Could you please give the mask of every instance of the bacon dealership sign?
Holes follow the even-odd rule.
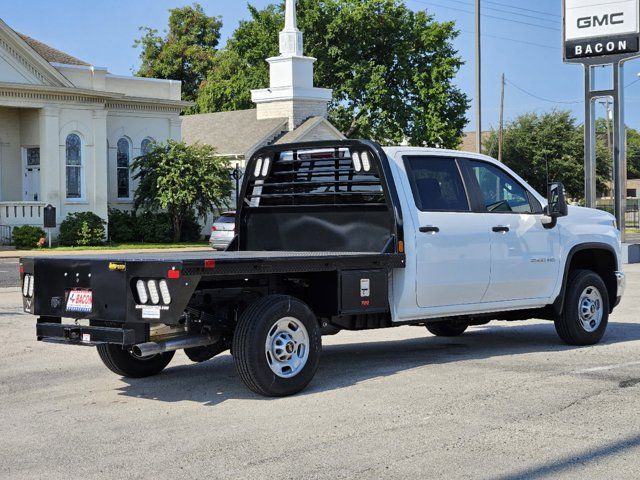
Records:
[[[640,0],[564,0],[564,57],[566,61],[579,61],[586,59],[611,56],[630,57],[640,55]]]

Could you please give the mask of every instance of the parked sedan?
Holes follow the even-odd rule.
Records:
[[[217,219],[215,221],[212,227],[210,242],[211,247],[217,250],[225,250],[235,236],[235,212],[225,212]]]

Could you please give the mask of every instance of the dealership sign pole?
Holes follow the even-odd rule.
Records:
[[[596,158],[595,103],[597,99],[604,97],[612,97],[614,104],[613,173],[613,195],[616,220],[624,238],[626,201],[626,142],[624,114],[624,85],[623,66],[625,61],[640,56],[640,0],[563,0],[564,22],[564,38],[563,55],[566,63],[579,63],[584,65],[585,73],[585,200],[588,207],[596,207]],[[594,76],[594,69],[602,66],[611,66],[613,71],[611,87],[598,91]]]

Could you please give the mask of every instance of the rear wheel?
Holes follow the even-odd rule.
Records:
[[[467,323],[453,320],[448,321],[443,321],[431,323],[426,325],[427,330],[431,333],[436,336],[443,337],[456,337],[462,335],[467,329],[469,325]]]
[[[576,270],[571,272],[568,279],[564,306],[562,314],[555,321],[556,332],[564,342],[571,345],[590,345],[597,344],[602,338],[607,328],[609,313],[609,301],[608,292],[602,278],[594,272],[589,270]]]
[[[304,303],[292,297],[281,295],[267,296],[251,305],[243,314],[238,322],[234,335],[232,349],[237,372],[248,388],[261,395],[279,397],[292,395],[301,391],[310,383],[318,367],[322,347],[320,329],[315,315]]]
[[[118,375],[131,378],[142,378],[156,375],[163,371],[173,358],[175,352],[168,352],[152,356],[147,358],[137,357],[120,346],[111,344],[106,344],[97,346],[98,353],[105,366]]]

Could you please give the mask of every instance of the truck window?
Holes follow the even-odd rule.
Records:
[[[529,193],[514,179],[504,171],[488,163],[476,161],[470,161],[469,163],[474,176],[478,182],[485,207],[488,212],[493,213],[536,213],[531,203]]]
[[[411,185],[416,205],[422,211],[449,211],[464,212],[469,211],[469,203],[460,172],[455,159],[450,158],[407,156],[404,161]]]

